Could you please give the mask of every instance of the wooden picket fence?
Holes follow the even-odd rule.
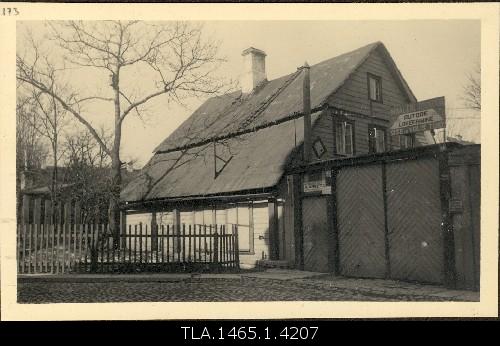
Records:
[[[17,231],[17,248],[18,270],[19,274],[32,274],[45,273],[62,274],[72,272],[101,272],[174,271],[206,271],[239,270],[238,234],[236,225],[159,225],[154,222],[150,224],[120,225],[120,231],[118,235],[113,236],[108,225],[94,218],[89,225],[82,223],[83,209],[78,201],[65,201],[53,206],[52,202],[24,195],[20,209]]]
[[[17,234],[18,274],[33,274],[44,273],[61,274],[73,272],[86,273],[113,273],[145,271],[149,272],[172,271],[190,272],[197,271],[216,271],[239,270],[239,256],[237,226],[233,226],[226,230],[226,225],[181,225],[177,227],[170,225],[129,225],[126,231],[116,238],[112,236],[107,225],[35,224],[19,224]]]

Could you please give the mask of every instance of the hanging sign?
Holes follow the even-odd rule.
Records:
[[[426,100],[411,104],[394,107],[391,111],[391,118],[395,119],[390,129],[391,135],[400,135],[412,133],[441,128],[446,127],[445,112],[445,97],[438,97],[432,99]]]

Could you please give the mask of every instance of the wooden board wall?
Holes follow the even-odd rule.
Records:
[[[408,98],[399,86],[390,70],[386,64],[378,51],[374,51],[358,69],[332,97],[328,101],[329,105],[345,110],[360,114],[356,116],[347,116],[348,120],[353,121],[355,125],[354,134],[356,155],[364,154],[368,153],[368,125],[375,125],[388,127],[390,119],[389,115],[391,107],[407,103],[409,102]],[[327,148],[327,151],[333,150],[333,125],[330,117],[323,114],[313,129],[313,138],[320,137]],[[382,103],[370,101],[368,95],[368,87],[367,76],[368,72],[382,78]],[[424,138],[422,135],[417,138]],[[386,143],[389,143],[389,136]]]

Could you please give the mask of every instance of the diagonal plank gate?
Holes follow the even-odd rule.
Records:
[[[330,161],[320,169],[331,171],[331,194],[302,195],[302,236],[303,242],[302,263],[305,270],[329,272],[352,277],[381,278],[439,284],[457,288],[479,289],[479,220],[480,158],[478,146],[460,147],[450,144],[443,146],[432,146],[392,153],[371,155],[352,159]],[[304,170],[306,175],[319,166],[312,165]]]

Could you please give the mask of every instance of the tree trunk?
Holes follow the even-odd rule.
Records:
[[[114,244],[116,248],[119,246],[120,228],[120,210],[119,206],[121,186],[121,164],[120,155],[121,133],[121,118],[119,82],[119,69],[118,67],[113,77],[114,100],[115,116],[115,128],[113,148],[111,153],[112,167],[112,173],[111,192],[109,204],[109,212],[108,210],[110,232],[113,236]]]
[[[109,203],[109,212],[108,210],[110,232],[113,236],[114,241],[113,242],[115,247],[118,247],[120,234],[120,207],[119,203],[120,201],[121,179],[121,163],[119,159],[119,154],[113,152],[112,165],[112,178],[111,193]]]

